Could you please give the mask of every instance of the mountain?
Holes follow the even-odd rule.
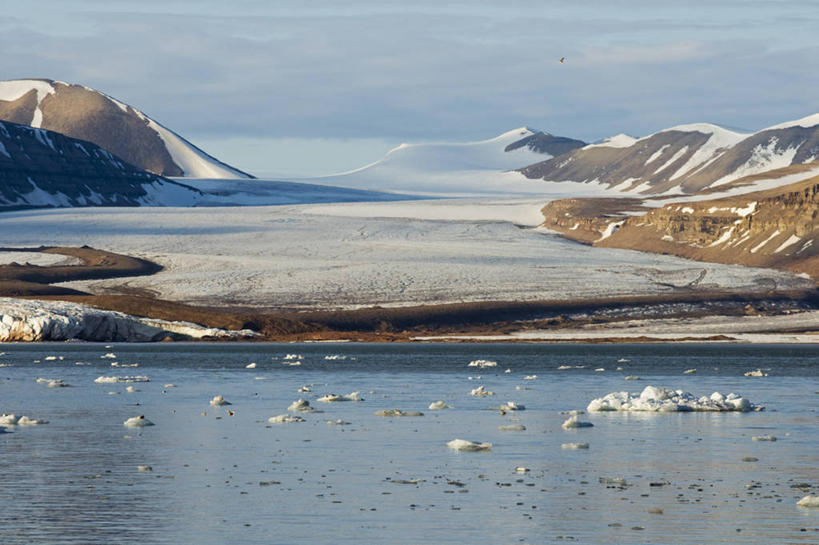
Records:
[[[789,166],[760,175],[753,175],[737,180],[726,196],[706,198],[704,194],[681,199],[661,199],[668,204],[658,204],[656,199],[631,198],[567,199],[549,202],[542,210],[545,220],[543,226],[559,232],[568,238],[596,246],[631,249],[672,255],[705,261],[763,267],[781,268],[803,273],[819,280],[819,162]]]
[[[437,143],[403,144],[393,149],[382,159],[359,169],[335,175],[311,179],[311,181],[337,186],[418,194],[453,195],[467,195],[493,193],[543,193],[542,188],[514,171],[528,164],[558,155],[583,145],[581,141],[547,134],[522,127],[502,134],[492,139],[465,143]]]
[[[192,206],[202,197],[200,191],[139,169],[92,143],[79,140],[52,131],[0,121],[0,209],[42,207],[167,205],[172,206]]]
[[[252,178],[252,176],[217,160],[178,135],[132,107],[100,92],[87,87],[44,79],[0,81],[0,120],[51,130],[79,139],[92,142],[130,163],[146,171],[165,176],[204,178]]]
[[[598,144],[593,144],[571,151],[565,155],[536,163],[519,170],[528,178],[559,182],[569,181],[600,184],[622,191],[645,194],[691,194],[707,188],[714,188],[746,176],[796,164],[809,163],[819,158],[819,114],[778,125],[750,134],[743,134],[705,123],[677,126],[637,139],[621,135]]]

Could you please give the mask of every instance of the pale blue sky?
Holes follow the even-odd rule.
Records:
[[[819,1],[735,0],[689,2],[593,0],[570,2],[527,0],[446,2],[373,0],[321,1],[205,0],[48,0],[33,2],[3,0],[0,21],[0,72],[3,78],[45,77],[89,85],[133,105],[222,159],[259,174],[317,174],[357,167],[376,158],[401,141],[458,141],[484,139],[523,125],[589,141],[620,132],[642,135],[676,124],[705,121],[752,130],[819,112]]]

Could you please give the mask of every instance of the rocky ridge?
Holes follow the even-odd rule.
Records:
[[[141,170],[96,145],[47,130],[6,122],[0,122],[0,209],[44,207],[169,205],[193,206],[201,196],[201,192],[193,188]]]

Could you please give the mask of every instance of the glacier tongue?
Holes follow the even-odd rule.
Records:
[[[158,341],[173,335],[199,339],[205,337],[245,337],[256,336],[255,332],[249,330],[231,331],[215,328],[208,328],[188,322],[173,322],[143,318],[112,311],[101,310],[74,303],[0,298],[0,342],[29,341],[54,341],[75,340],[98,341],[141,342]]]

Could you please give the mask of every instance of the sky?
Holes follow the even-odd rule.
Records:
[[[639,137],[677,124],[707,122],[750,131],[819,112],[819,2],[768,0],[633,0],[586,0],[579,2],[540,0],[471,1],[423,0],[185,0],[0,0],[0,73],[3,79],[42,77],[90,86],[132,105],[224,161],[259,175],[316,176],[355,168],[376,160],[400,142],[485,140],[521,125],[590,142],[622,132]]]

